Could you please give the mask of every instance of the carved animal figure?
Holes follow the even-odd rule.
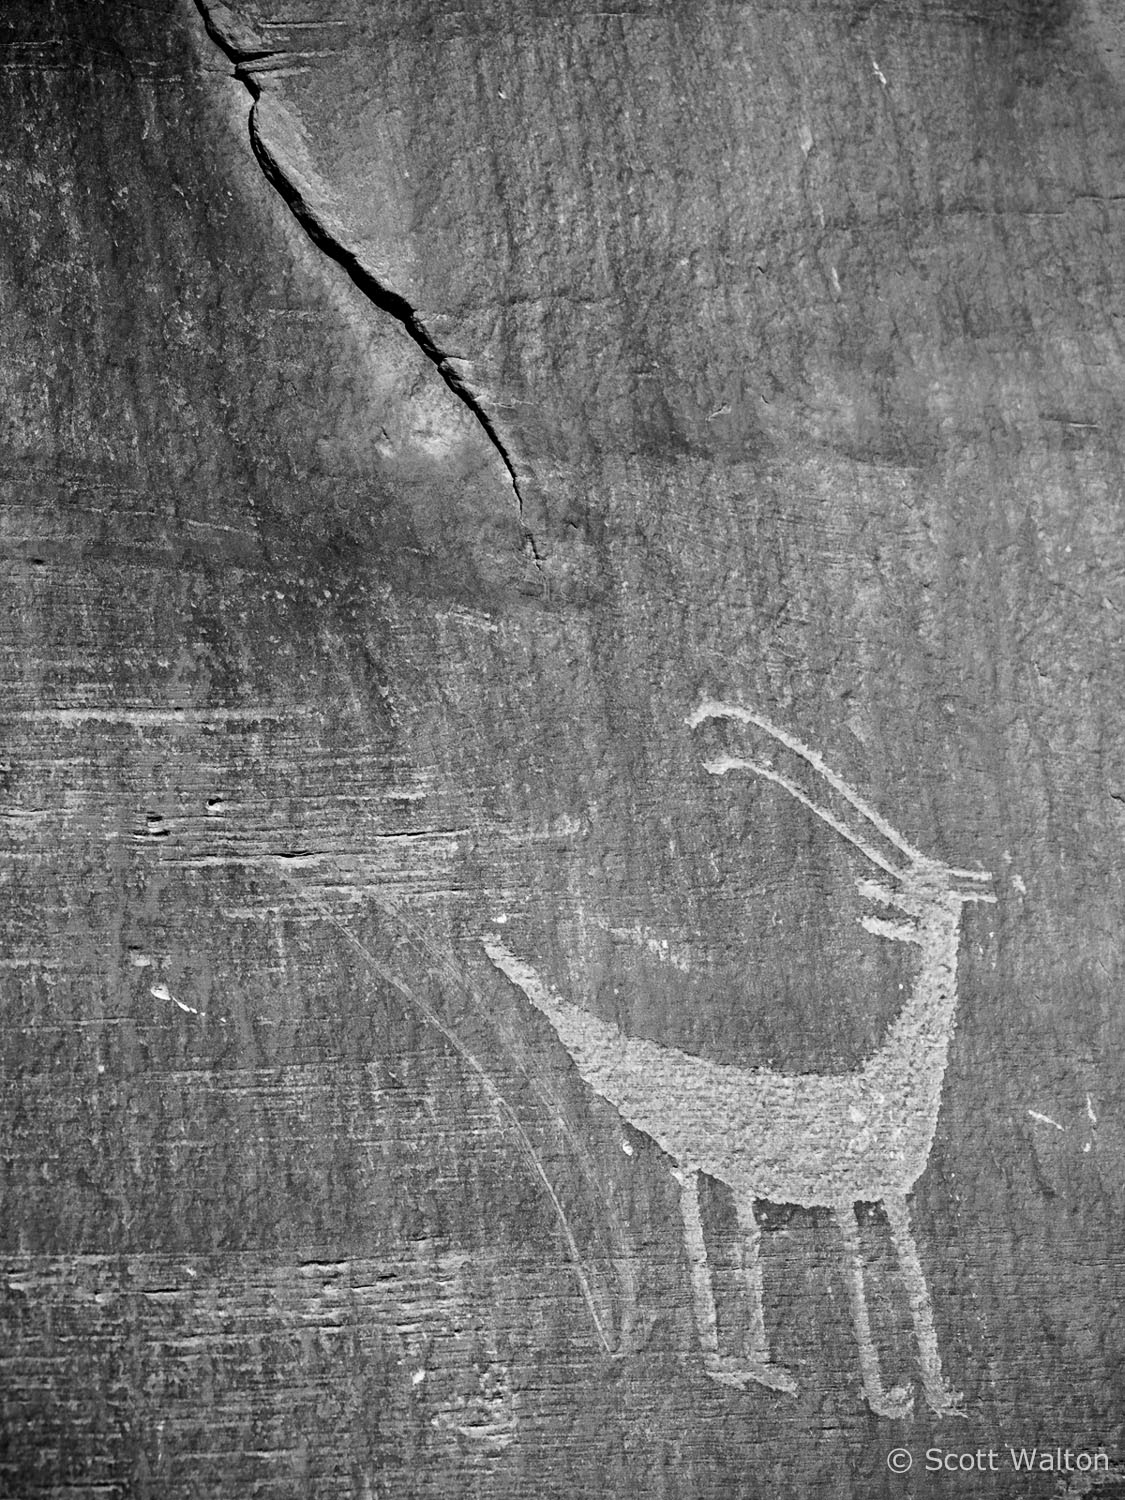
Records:
[[[587,1083],[674,1159],[697,1322],[706,1371],[715,1379],[742,1389],[752,1381],[794,1395],[794,1377],[771,1359],[765,1325],[755,1200],[831,1209],[843,1238],[851,1306],[866,1398],[875,1413],[901,1418],[913,1404],[909,1387],[885,1388],[870,1328],[855,1211],[858,1202],[883,1204],[909,1298],[925,1399],[941,1415],[957,1414],[961,1400],[943,1377],[928,1290],[910,1227],[907,1196],[925,1168],[934,1137],[957,1000],[957,961],[963,905],[996,898],[985,890],[990,874],[945,865],[915,849],[807,746],[759,715],[736,705],[705,701],[686,722],[693,728],[711,719],[730,719],[763,732],[793,756],[800,775],[808,767],[819,777],[825,804],[766,760],[724,756],[704,764],[715,776],[746,769],[784,789],[859,851],[889,879],[856,879],[860,894],[896,915],[864,915],[863,927],[880,937],[917,946],[921,957],[912,987],[882,1046],[857,1071],[836,1075],[796,1074],[723,1065],[627,1034],[556,995],[529,967],[492,938],[483,944],[491,960],[549,1020]],[[724,1183],[734,1195],[740,1237],[742,1272],[752,1308],[748,1358],[740,1359],[720,1353],[714,1295],[699,1204],[700,1173]]]

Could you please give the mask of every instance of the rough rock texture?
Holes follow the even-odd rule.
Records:
[[[0,17],[0,470],[3,476],[3,937],[0,1492],[18,1496],[748,1496],[1052,1495],[1058,1474],[925,1473],[926,1449],[1106,1448],[1125,1443],[1125,1031],[1121,945],[1125,823],[1122,257],[1125,45],[1114,5],[1046,0],[711,4],[267,4],[197,7],[11,0]],[[548,1023],[489,961],[481,940],[501,939],[570,1002],[628,1034],[725,1064],[821,1074],[853,1069],[880,1044],[913,978],[909,952],[866,929],[855,853],[773,784],[705,773],[707,754],[744,752],[737,729],[684,724],[703,698],[750,704],[801,736],[923,851],[995,873],[998,904],[965,912],[955,1030],[934,1147],[912,1209],[944,1363],[968,1419],[878,1419],[863,1399],[838,1235],[822,1211],[761,1206],[766,1323],[799,1393],[723,1387],[703,1372],[676,1187],[665,1156],[584,1085]],[[889,1379],[915,1379],[908,1305],[881,1212],[861,1223],[875,1338]],[[746,1321],[729,1199],[703,1192],[723,1345],[736,1349]],[[886,1452],[914,1451],[911,1479],[888,1473]]]

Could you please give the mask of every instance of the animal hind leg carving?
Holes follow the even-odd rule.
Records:
[[[965,1416],[962,1407],[964,1397],[947,1386],[942,1370],[929,1293],[911,1230],[907,1203],[904,1196],[890,1195],[883,1201],[907,1291],[917,1344],[924,1392],[928,1403],[937,1414],[944,1416]]]
[[[691,1272],[695,1317],[707,1374],[721,1383],[740,1389],[753,1382],[792,1394],[796,1394],[796,1383],[788,1372],[769,1363],[761,1307],[761,1278],[757,1260],[757,1244],[753,1241],[754,1263],[746,1275],[754,1299],[752,1276],[757,1285],[756,1324],[752,1331],[752,1357],[749,1363],[720,1354],[717,1315],[699,1202],[699,1171],[690,1169],[673,1171],[679,1185],[686,1251]],[[740,1210],[739,1223],[742,1232],[744,1221]]]
[[[785,1369],[772,1363],[765,1324],[763,1298],[763,1280],[760,1254],[761,1234],[754,1212],[753,1199],[737,1194],[735,1199],[739,1233],[739,1260],[744,1282],[750,1298],[752,1319],[749,1338],[750,1363],[749,1370],[757,1382],[792,1395],[797,1395],[797,1380]]]
[[[912,1407],[912,1395],[907,1387],[895,1387],[888,1391],[884,1388],[877,1354],[871,1332],[866,1299],[861,1251],[853,1203],[843,1203],[836,1206],[834,1213],[845,1247],[851,1305],[865,1394],[872,1411],[885,1417],[900,1418],[908,1415]]]
[[[698,1194],[699,1172],[674,1170],[673,1174],[680,1186],[680,1198],[685,1240],[692,1281],[696,1325],[705,1361],[718,1360],[717,1316],[706,1252]]]

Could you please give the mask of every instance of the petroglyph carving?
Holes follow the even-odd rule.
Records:
[[[857,1071],[836,1075],[792,1074],[722,1065],[624,1033],[557,995],[531,968],[491,937],[483,943],[490,959],[549,1020],[586,1082],[674,1159],[697,1324],[706,1371],[716,1380],[741,1389],[754,1382],[794,1395],[795,1378],[772,1359],[766,1333],[756,1200],[830,1209],[840,1229],[864,1391],[873,1412],[890,1417],[903,1417],[913,1404],[909,1387],[885,1388],[870,1326],[855,1209],[858,1203],[883,1204],[908,1297],[925,1398],[942,1415],[957,1414],[961,1399],[943,1376],[929,1293],[910,1227],[907,1197],[926,1166],[933,1142],[957,1001],[957,961],[963,907],[967,902],[994,901],[985,871],[952,868],[914,848],[806,745],[749,709],[706,701],[686,721],[694,729],[708,720],[728,719],[769,738],[793,763],[791,772],[776,770],[770,759],[724,756],[704,763],[715,776],[745,770],[776,784],[821,819],[881,872],[881,878],[856,878],[861,895],[888,915],[866,914],[861,923],[873,935],[918,947],[918,969],[905,1002],[878,1050]],[[720,1350],[714,1293],[699,1203],[699,1177],[705,1172],[733,1192],[739,1229],[742,1273],[752,1310],[746,1359],[726,1356]],[[814,772],[815,796],[800,783]]]

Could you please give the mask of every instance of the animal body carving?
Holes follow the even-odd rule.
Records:
[[[882,873],[856,881],[861,894],[893,916],[865,915],[862,924],[876,936],[917,946],[920,954],[914,985],[882,1044],[860,1069],[839,1075],[795,1074],[722,1065],[624,1033],[560,997],[528,966],[493,939],[483,944],[491,960],[549,1020],[587,1083],[671,1156],[680,1189],[684,1234],[705,1368],[714,1379],[741,1388],[755,1382],[789,1394],[797,1392],[793,1376],[771,1358],[764,1317],[757,1200],[830,1209],[841,1232],[864,1390],[871,1409],[884,1416],[903,1417],[913,1404],[909,1387],[885,1388],[870,1328],[855,1208],[859,1202],[879,1202],[885,1209],[909,1300],[924,1394],[936,1413],[956,1414],[961,1400],[943,1376],[928,1289],[911,1232],[906,1198],[926,1166],[933,1141],[957,1000],[957,961],[963,905],[992,900],[985,872],[949,867],[914,848],[808,747],[761,716],[738,705],[705,701],[686,722],[694,729],[709,719],[730,719],[773,740],[795,763],[793,775],[777,770],[769,759],[725,756],[704,763],[713,775],[747,771],[772,782],[811,810]],[[738,1358],[720,1352],[714,1295],[699,1204],[700,1173],[727,1185],[735,1199],[743,1275],[752,1310],[748,1357]],[[816,777],[819,793],[811,796],[795,775]]]

